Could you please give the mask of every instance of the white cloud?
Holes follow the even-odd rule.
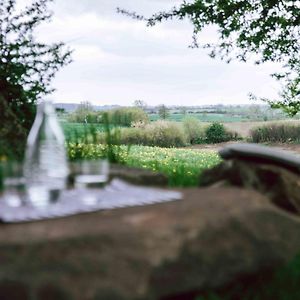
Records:
[[[56,2],[54,7],[55,15],[52,23],[41,26],[38,32],[39,39],[45,42],[52,42],[60,40],[66,41],[74,50],[74,63],[59,72],[53,84],[58,90],[52,95],[55,101],[79,102],[88,100],[97,103],[131,104],[135,99],[142,99],[150,104],[160,104],[158,103],[191,105],[226,102],[231,103],[248,102],[248,92],[254,92],[259,95],[268,96],[275,95],[276,87],[273,81],[268,75],[276,69],[274,65],[258,66],[235,62],[229,65],[218,60],[209,59],[205,50],[187,48],[191,40],[192,28],[189,22],[169,22],[152,27],[146,27],[144,23],[116,14],[115,7],[120,6],[139,11],[148,15],[156,11],[170,8],[182,0],[91,0],[83,1],[65,0]],[[209,28],[199,37],[202,42],[213,41],[216,37],[214,28]]]

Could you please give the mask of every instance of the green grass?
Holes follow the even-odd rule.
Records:
[[[151,147],[135,146],[130,149],[130,152],[125,157],[125,163],[130,166],[139,167],[155,171],[161,172],[167,175],[169,179],[169,184],[172,186],[197,186],[200,173],[205,169],[209,168],[219,163],[221,160],[217,153],[213,151],[203,151],[182,149]]]
[[[78,139],[86,135],[91,132],[92,129],[96,129],[98,131],[104,131],[104,126],[101,124],[90,124],[78,123],[60,122],[61,125],[65,135],[68,140],[73,139],[74,139],[76,135]]]
[[[168,176],[170,186],[197,186],[200,174],[203,170],[211,167],[219,163],[221,160],[216,152],[208,150],[202,151],[187,149],[165,148],[142,146],[132,146],[128,152],[128,146],[121,146],[118,155],[119,162],[129,166],[138,167],[160,172]],[[87,159],[99,158],[105,156],[105,148],[103,145],[83,144],[79,144],[69,143],[68,150],[69,156],[71,160],[88,158]]]
[[[180,122],[186,117],[194,117],[198,119],[203,122],[222,122],[220,123],[227,122],[234,122],[249,121],[249,119],[243,117],[238,115],[223,114],[211,113],[200,113],[180,114],[181,113],[175,114],[174,113],[169,116],[168,120],[176,121]],[[151,121],[155,121],[159,119],[160,119],[158,114],[149,114],[149,117]]]

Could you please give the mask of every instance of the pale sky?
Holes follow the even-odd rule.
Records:
[[[170,0],[57,0],[53,6],[54,16],[52,22],[41,26],[38,32],[38,38],[45,42],[63,41],[74,50],[73,56],[74,62],[60,71],[53,82],[56,92],[50,96],[56,102],[74,102],[89,101],[96,105],[112,104],[129,105],[135,100],[140,99],[151,105],[163,104],[170,105],[183,105],[230,104],[249,103],[248,93],[252,92],[259,96],[276,97],[278,86],[269,74],[277,70],[274,65],[255,66],[251,63],[240,63],[236,62],[228,64],[218,59],[211,59],[208,55],[206,50],[187,48],[191,42],[192,28],[188,21],[182,22],[172,21],[150,28],[145,26],[144,22],[137,21],[116,13],[116,6],[136,11],[148,16],[155,12],[170,8],[183,1]],[[206,42],[215,38],[215,31],[211,29],[203,33],[200,40]]]

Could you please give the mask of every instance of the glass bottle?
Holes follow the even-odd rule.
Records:
[[[30,203],[35,206],[46,206],[57,199],[61,190],[65,189],[67,177],[69,173],[65,147],[65,141],[63,132],[56,117],[55,111],[51,102],[42,102],[38,107],[36,117],[27,140],[27,146],[25,155],[24,172],[27,192]]]

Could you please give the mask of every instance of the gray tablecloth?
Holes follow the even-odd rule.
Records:
[[[114,179],[110,184],[101,189],[80,189],[66,190],[62,192],[57,202],[45,207],[35,207],[29,204],[17,206],[17,207],[10,206],[7,202],[0,198],[0,221],[3,223],[8,223],[25,222],[59,217],[68,216],[80,213],[91,212],[99,210],[104,210],[124,207],[145,205],[181,199],[182,197],[180,192],[155,188],[144,187],[132,185],[118,179]]]

